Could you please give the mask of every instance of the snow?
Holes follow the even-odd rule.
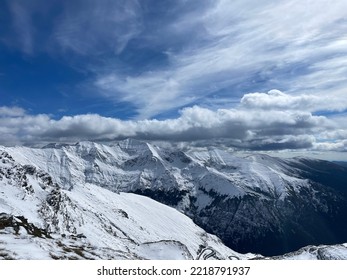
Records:
[[[40,244],[35,242],[37,240],[34,240],[24,232],[21,232],[19,236],[12,234],[5,234],[0,231],[0,255],[5,255],[9,259],[28,259],[26,260],[35,259],[50,259],[49,251],[44,249]]]
[[[135,140],[126,140],[110,146],[85,141],[72,145],[51,145],[43,149],[36,149],[24,147],[0,147],[0,151],[7,151],[15,161],[0,161],[0,169],[14,171],[10,177],[3,176],[0,180],[0,211],[14,216],[24,216],[29,222],[42,229],[48,228],[54,239],[33,238],[22,228],[16,236],[9,228],[0,232],[0,250],[6,251],[10,258],[26,259],[68,258],[169,259],[187,259],[197,257],[200,246],[209,246],[215,250],[219,258],[226,259],[231,255],[236,255],[242,258],[253,258],[253,254],[241,255],[228,248],[215,236],[208,234],[185,215],[181,213],[192,206],[189,196],[196,198],[194,205],[198,212],[209,208],[214,199],[212,193],[228,198],[239,197],[249,194],[256,194],[263,198],[285,199],[290,189],[299,192],[301,188],[309,187],[309,181],[295,177],[286,160],[281,160],[265,155],[237,155],[225,150],[214,148],[191,148],[185,151],[165,149]],[[146,197],[129,193],[136,190],[148,188],[155,190],[184,190],[188,192],[180,199],[175,209]],[[53,185],[47,185],[37,174],[26,174],[28,184],[32,189],[32,194],[22,186],[23,165],[33,165],[37,172],[47,172],[59,186],[59,190]],[[347,259],[346,245],[324,247],[324,254],[339,256]],[[284,258],[308,259],[317,258],[317,254],[306,249]],[[59,196],[58,210],[47,201],[55,190]]]
[[[111,239],[107,238],[105,244],[100,237],[107,235],[102,228],[96,228],[94,224],[114,224],[124,232],[126,232],[126,236],[116,230],[117,234],[129,240],[133,240],[140,244],[151,242],[158,242],[164,240],[173,240],[186,245],[191,255],[195,255],[202,241],[200,236],[204,236],[204,231],[193,223],[189,218],[176,210],[145,197],[133,194],[124,193],[116,194],[102,188],[91,185],[86,185],[85,188],[74,189],[69,196],[74,204],[78,202],[84,206],[84,222],[78,230],[87,236],[88,240],[93,240],[94,244],[99,244],[99,246],[104,246],[113,242]],[[218,242],[217,237],[210,237],[210,242],[221,251],[226,250]],[[94,213],[103,213],[97,219]],[[114,241],[116,246],[118,241]],[[93,225],[92,229],[89,225]]]
[[[116,193],[97,185],[76,180],[77,184],[71,189],[55,189],[54,184],[45,186],[40,181],[37,174],[27,175],[28,183],[32,185],[33,193],[28,194],[16,176],[20,174],[21,166],[17,162],[2,167],[17,170],[8,181],[0,179],[0,211],[14,216],[23,216],[30,222],[40,228],[45,228],[48,223],[53,239],[31,237],[23,227],[15,234],[10,228],[6,228],[0,232],[0,249],[6,253],[7,258],[22,259],[79,258],[88,257],[93,258],[107,258],[111,255],[121,258],[158,259],[184,259],[196,257],[201,245],[207,245],[214,248],[223,258],[236,253],[224,246],[217,237],[208,234],[198,226],[189,218],[175,209],[157,202],[149,198],[129,193]],[[35,156],[43,160],[43,155],[36,150],[32,151],[25,149],[16,152],[12,149],[11,154],[25,164],[32,163]],[[60,195],[58,211],[48,203],[48,197],[54,189]],[[74,161],[73,165],[77,166],[81,164],[83,160],[63,151]],[[56,156],[56,151],[45,148],[44,152]],[[41,172],[39,168],[43,161],[38,160],[35,165],[38,169],[34,172]],[[33,156],[24,155],[23,150]],[[53,167],[48,165],[47,169]]]
[[[292,260],[312,260],[325,259],[330,260],[328,259],[339,260],[347,260],[347,244],[339,244],[337,245],[328,245],[312,246],[308,246],[301,249],[295,252],[289,253],[282,256],[275,257],[275,259]]]
[[[175,150],[165,150],[147,143],[129,139],[120,142],[116,145],[109,146],[87,142],[80,142],[75,145],[69,145],[58,148],[34,149],[19,147],[7,149],[16,161],[22,164],[31,164],[40,169],[44,170],[56,178],[57,182],[67,189],[90,183],[117,191],[129,191],[134,190],[134,182],[140,182],[138,187],[165,188],[169,189],[174,186],[183,189],[191,191],[202,185],[207,191],[211,189],[223,195],[236,196],[242,196],[249,192],[257,192],[257,188],[283,200],[286,196],[288,183],[297,190],[306,185],[306,181],[289,175],[283,171],[285,162],[265,155],[240,156],[227,151],[215,148],[207,149],[191,149],[185,153]]]

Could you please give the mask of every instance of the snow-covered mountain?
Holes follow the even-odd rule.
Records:
[[[275,256],[270,259],[289,260],[347,260],[347,243],[344,244],[332,245],[309,246],[304,247],[297,251],[288,253],[280,256]]]
[[[220,239],[207,233],[192,222],[191,219],[174,209],[146,197],[128,193],[115,193],[94,184],[87,183],[75,185],[71,190],[62,188],[49,174],[31,165],[22,165],[18,163],[3,149],[0,153],[0,259],[152,259],[195,259],[207,248],[211,248],[216,253],[213,257],[223,259],[233,256],[244,259],[254,257],[252,254],[244,255],[239,254],[224,246]]]
[[[160,147],[134,140],[125,140],[108,146],[90,142],[82,142],[72,145],[49,145],[41,149],[34,149],[25,147],[1,148],[9,163],[1,164],[1,170],[17,170],[6,166],[11,164],[21,170],[16,178],[14,184],[2,179],[0,197],[0,212],[6,213],[3,219],[18,219],[21,215],[31,224],[49,234],[58,234],[59,238],[53,238],[47,246],[53,246],[57,252],[64,252],[55,242],[73,242],[62,246],[78,246],[79,242],[89,242],[84,248],[100,248],[83,254],[93,254],[101,258],[108,257],[103,248],[118,251],[120,258],[191,258],[199,254],[204,247],[215,248],[219,259],[236,253],[219,242],[217,238],[204,232],[215,234],[228,246],[239,252],[253,252],[268,255],[278,255],[296,250],[307,245],[346,243],[347,229],[346,219],[347,211],[347,169],[329,162],[299,158],[285,160],[259,154],[239,155],[216,147],[176,149]],[[238,254],[239,258],[251,258],[260,256]],[[113,242],[107,240],[114,230]],[[153,219],[151,212],[157,214],[159,219]],[[163,255],[158,253],[165,245],[171,249],[162,249]],[[174,252],[172,256],[164,252]],[[168,218],[173,223],[166,223]],[[197,227],[192,220],[202,228]],[[26,180],[20,179],[25,175]],[[303,255],[299,252],[295,256]]]

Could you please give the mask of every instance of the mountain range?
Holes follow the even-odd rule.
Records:
[[[49,144],[42,148],[16,147],[0,147],[0,258],[11,259],[191,259],[199,258],[232,259],[260,259],[264,258],[287,259],[347,259],[347,188],[347,167],[332,162],[300,157],[285,159],[257,153],[238,153],[216,146],[197,147],[187,146],[183,148],[161,146],[130,139],[106,145],[92,142],[81,142],[74,144]]]

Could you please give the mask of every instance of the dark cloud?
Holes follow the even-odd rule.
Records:
[[[290,135],[288,136],[277,137],[278,139],[265,138],[260,140],[252,140],[248,143],[245,144],[243,148],[251,149],[252,150],[267,151],[284,150],[288,149],[292,150],[303,149],[311,149],[316,139],[312,136],[307,135],[293,136]]]

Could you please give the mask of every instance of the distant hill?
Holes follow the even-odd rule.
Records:
[[[334,163],[340,165],[344,167],[347,167],[347,162],[343,161],[333,161]]]

